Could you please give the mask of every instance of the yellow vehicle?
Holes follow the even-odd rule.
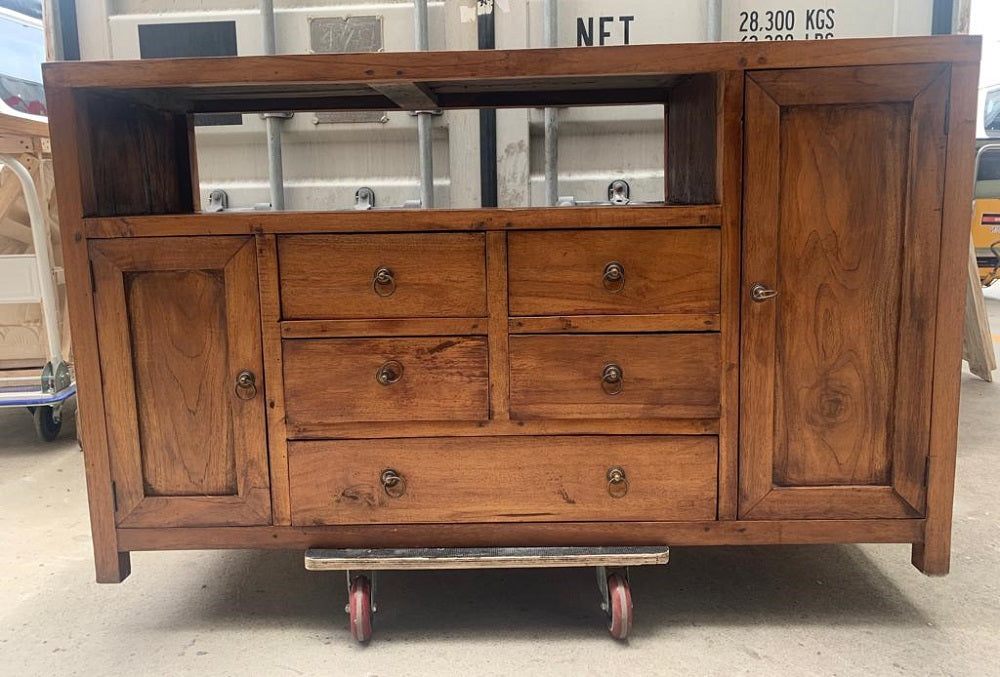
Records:
[[[1000,143],[987,143],[979,148],[976,158],[976,180],[973,207],[973,216],[971,228],[981,283],[985,286],[989,286],[1000,277]]]

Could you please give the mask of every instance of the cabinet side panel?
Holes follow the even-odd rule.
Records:
[[[979,73],[979,62],[953,64],[951,75],[950,107],[940,271],[937,299],[937,316],[935,341],[927,496],[927,518],[924,544],[914,546],[912,563],[925,573],[940,576],[949,572],[955,474],[965,284],[965,274],[973,182],[971,158],[975,149],[976,96]]]
[[[782,293],[777,332],[777,422],[773,481],[778,486],[857,485],[889,485],[891,466],[891,423],[900,299],[903,206],[905,197],[910,106],[903,103],[790,107],[782,110],[782,160],[778,287]]]
[[[89,122],[88,161],[82,169],[90,174],[92,197],[84,205],[84,216],[102,216],[185,213],[192,211],[193,179],[191,146],[186,116],[152,109],[138,104],[89,94],[86,99]]]
[[[47,87],[47,97],[50,107],[50,126],[55,180],[59,187],[58,201],[68,304],[80,406],[77,417],[84,456],[97,582],[119,582],[130,574],[130,562],[128,552],[119,552],[115,526],[114,503],[97,339],[87,242],[82,229],[83,204],[89,188],[81,168],[85,124],[80,123],[85,116],[75,94],[69,89]]]
[[[711,204],[717,202],[717,133],[716,118],[718,89],[715,74],[706,74],[693,75],[686,81],[671,91],[666,114],[666,200],[675,204]]]

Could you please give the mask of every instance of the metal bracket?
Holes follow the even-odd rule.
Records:
[[[355,194],[355,210],[372,210],[375,206],[375,194],[374,190],[368,187],[360,187]]]
[[[262,119],[274,118],[281,119],[290,119],[294,117],[294,112],[286,111],[279,111],[277,112],[270,112],[260,113],[259,116]]]
[[[229,206],[229,201],[227,191],[220,189],[214,189],[209,193],[208,200],[208,204],[206,208],[206,212],[215,213],[226,211]]]
[[[629,572],[628,567],[615,567],[597,566],[595,568],[598,581],[598,586],[602,601],[601,608],[605,613],[610,613],[610,598],[608,586],[608,578],[611,573],[620,573],[625,581],[629,581]]]
[[[618,179],[611,182],[608,186],[606,202],[578,200],[573,195],[565,196],[559,196],[556,205],[561,207],[584,206],[627,206],[634,203],[630,197],[630,186],[628,182],[623,179]]]
[[[627,181],[619,179],[610,183],[608,187],[608,200],[613,205],[626,205],[630,203],[630,187]]]
[[[55,365],[51,362],[47,362],[43,368],[41,376],[41,391],[49,394],[59,392],[70,386],[72,382],[69,370],[65,362],[60,361]]]
[[[377,570],[345,570],[346,576],[346,583],[348,594],[348,602],[345,606],[345,612],[350,613],[350,591],[351,585],[354,579],[360,576],[364,576],[368,578],[371,587],[370,592],[370,600],[371,612],[374,614],[377,610],[376,600],[377,574]]]
[[[442,116],[444,112],[440,109],[421,109],[417,110],[413,110],[406,113],[411,117],[416,117],[423,114],[435,116]]]

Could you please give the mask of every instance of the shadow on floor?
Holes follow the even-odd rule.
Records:
[[[676,548],[669,566],[634,568],[631,574],[636,613],[635,639],[674,627],[775,625],[802,626],[840,626],[863,625],[924,626],[928,620],[857,546],[774,546],[756,547]],[[506,570],[385,572],[378,577],[376,635],[403,640],[426,636],[464,638],[488,636],[521,637],[586,637],[602,631],[604,622],[593,569]],[[347,634],[345,577],[341,572],[305,572],[300,552],[218,552],[219,561],[210,563],[216,574],[188,598],[174,600],[179,612],[160,619],[173,627],[244,627],[247,622],[265,625],[293,626],[327,635]]]

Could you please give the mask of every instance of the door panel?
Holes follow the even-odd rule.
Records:
[[[747,76],[744,243],[740,514],[744,519],[918,517],[924,509],[924,469],[929,437],[929,388],[943,188],[948,71],[939,65],[811,69],[809,78],[798,78],[798,71],[772,71]],[[777,297],[759,302],[750,300],[749,289],[758,282],[778,291]]]
[[[254,245],[247,237],[120,240],[98,242],[91,245],[102,372],[104,377],[109,440],[117,500],[116,520],[121,527],[236,525],[265,524],[271,521],[262,388],[259,306]],[[236,388],[237,375],[245,369],[255,375],[253,388]]]

